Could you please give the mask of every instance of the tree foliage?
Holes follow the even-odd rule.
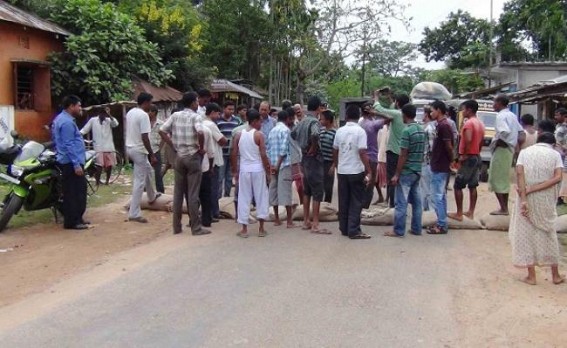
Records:
[[[396,77],[402,75],[412,75],[415,70],[412,64],[417,60],[417,45],[408,42],[390,41],[382,39],[376,43],[368,46],[367,51],[368,67],[377,74],[389,77]]]
[[[158,54],[156,45],[146,40],[144,31],[126,14],[119,12],[113,4],[94,0],[52,0],[41,3],[40,7],[33,8],[38,12],[45,12],[49,19],[65,28],[73,34],[66,39],[64,53],[53,53],[49,58],[52,64],[52,86],[55,98],[67,94],[78,94],[88,104],[102,103],[114,100],[129,100],[132,92],[131,78],[135,75],[158,85],[165,83],[171,76],[170,71],[165,69]]]
[[[460,11],[450,13],[445,21],[435,28],[426,27],[423,32],[424,39],[419,43],[418,49],[425,57],[427,61],[436,61],[447,60],[450,68],[485,67],[489,62],[487,53],[490,43],[490,23],[483,19],[476,19],[470,13],[459,10]]]
[[[504,10],[500,18],[498,27],[501,37],[499,41],[500,45],[507,45],[511,46],[526,41],[531,42],[532,58],[544,60],[555,60],[567,58],[567,24],[566,20],[567,6],[567,2],[563,0],[511,0],[504,5]]]
[[[187,6],[187,0],[120,0],[119,9],[124,13],[129,13],[133,15],[138,25],[144,29],[146,39],[151,42],[157,44],[159,49],[158,53],[166,69],[171,70],[173,77],[169,84],[182,91],[193,89],[204,86],[214,74],[213,68],[203,58],[203,49],[208,43],[204,34],[207,30],[208,23],[193,6]]]

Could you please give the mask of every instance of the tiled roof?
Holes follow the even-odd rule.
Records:
[[[69,36],[71,33],[57,25],[28,12],[11,5],[4,1],[0,0],[0,21],[5,21],[20,24],[24,26],[58,34]]]

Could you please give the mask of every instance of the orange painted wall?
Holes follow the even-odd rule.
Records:
[[[14,86],[13,65],[11,60],[18,59],[45,61],[50,52],[63,50],[63,36],[30,28],[14,23],[0,21],[0,105],[14,105]],[[15,128],[19,133],[28,138],[43,141],[49,139],[49,135],[42,126],[50,122],[54,112],[51,101],[50,78],[49,67],[40,68],[40,72],[34,81],[38,92],[35,96],[35,110],[15,110]],[[29,37],[29,48],[21,47],[20,42],[20,37]]]

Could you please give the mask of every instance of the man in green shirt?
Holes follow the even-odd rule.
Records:
[[[422,227],[422,201],[419,182],[420,184],[421,171],[424,154],[425,138],[425,134],[421,126],[415,121],[416,111],[416,107],[408,103],[402,109],[403,118],[406,125],[402,132],[400,143],[400,154],[395,173],[391,181],[392,185],[396,185],[395,192],[395,204],[394,227],[393,231],[386,232],[384,236],[397,237],[402,237],[405,233],[408,203],[412,203],[412,217],[410,234],[421,235]]]
[[[395,185],[390,184],[395,173],[400,153],[400,143],[402,132],[405,127],[401,110],[410,100],[406,94],[399,94],[394,97],[388,88],[384,88],[374,92],[374,109],[379,113],[391,120],[389,128],[389,136],[386,155],[387,167],[387,178],[388,182],[387,189],[389,200],[389,206],[393,209],[394,205]],[[381,96],[385,96],[395,105],[395,109],[385,108],[380,104],[379,99]]]

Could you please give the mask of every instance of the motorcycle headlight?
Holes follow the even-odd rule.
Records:
[[[24,172],[24,168],[22,167],[12,165],[10,169],[10,174],[15,177],[20,177]]]

